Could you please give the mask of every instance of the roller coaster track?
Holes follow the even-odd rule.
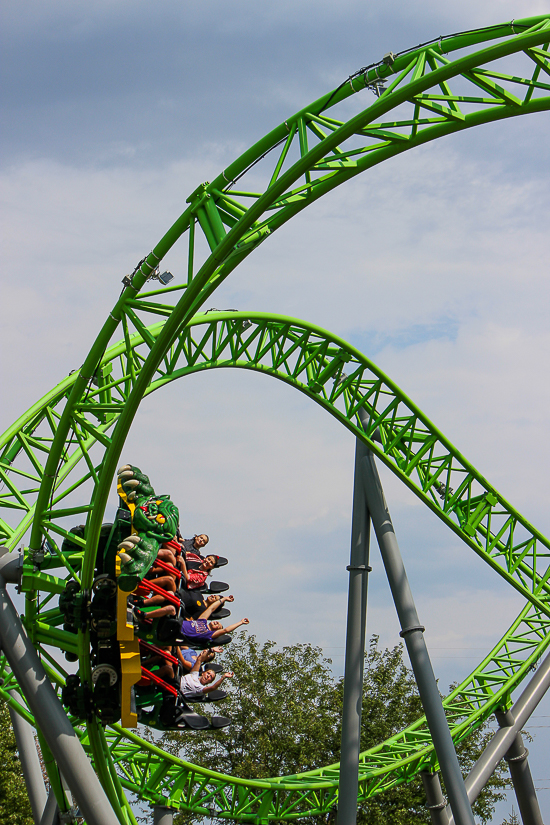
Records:
[[[147,389],[146,395],[181,377],[207,369],[228,367],[256,370],[288,383],[316,401],[372,448],[403,482],[477,553],[523,594],[528,604],[493,651],[444,702],[455,739],[459,740],[482,722],[497,708],[506,705],[513,689],[550,643],[546,578],[527,566],[547,554],[549,543],[488,484],[395,384],[354,348],[322,330],[295,320],[266,314],[214,313],[196,316],[170,348]],[[99,380],[73,414],[73,451],[65,457],[66,470],[58,476],[58,492],[44,518],[44,531],[51,549],[37,573],[30,561],[24,565],[23,589],[47,593],[38,611],[27,612],[27,630],[50,662],[52,678],[60,685],[66,674],[43,648],[53,644],[73,653],[80,653],[74,635],[57,628],[64,619],[56,607],[47,609],[50,596],[61,591],[81,566],[76,553],[68,558],[57,546],[68,531],[58,521],[85,515],[91,505],[64,506],[71,499],[83,500],[80,489],[97,476],[111,441],[109,434],[123,413],[133,383],[137,380],[149,348],[162,332],[163,323],[148,328],[146,337],[135,333],[106,352],[102,360]],[[248,783],[200,770],[168,755],[116,725],[106,737],[123,786],[154,801],[163,798],[204,813],[210,806],[217,814],[240,818],[301,816],[330,809],[336,798],[339,769],[335,765],[295,777]],[[361,796],[369,796],[408,779],[425,766],[434,766],[435,755],[424,719],[361,757]],[[52,427],[77,377],[74,373],[29,412],[9,442],[22,462],[11,469],[29,474],[22,466],[51,441]],[[85,461],[87,472],[75,482],[66,485],[66,480],[79,461]],[[368,413],[368,425],[365,430],[357,414],[360,408]],[[17,491],[21,508],[29,491]],[[45,572],[63,567],[64,578]],[[12,686],[8,677],[3,693]],[[3,496],[17,495],[14,488]]]
[[[61,686],[67,673],[50,651],[52,646],[79,656],[81,678],[90,680],[89,645],[86,631],[75,636],[60,629],[62,619],[55,598],[73,578],[89,589],[94,574],[95,554],[108,496],[125,439],[143,397],[187,373],[213,368],[234,367],[265,372],[295,387],[322,406],[365,443],[454,532],[525,598],[526,606],[496,647],[444,703],[454,739],[460,740],[482,723],[495,708],[507,705],[511,692],[546,649],[550,622],[548,543],[472,466],[401,391],[363,355],[333,335],[301,321],[260,313],[198,313],[206,300],[238,264],[279,227],[312,202],[359,173],[410,148],[475,125],[550,109],[550,17],[542,16],[442,38],[361,69],[337,88],[284,122],[244,154],[211,183],[199,186],[187,200],[189,206],[157,245],[135,268],[81,367],[23,415],[0,439],[1,537],[7,548],[15,548],[31,529],[23,573],[26,627],[56,685]],[[248,821],[294,818],[330,810],[338,799],[338,765],[291,777],[252,781],[216,774],[169,755],[130,731],[74,721],[121,822],[134,821],[123,794],[123,787],[146,799],[177,805],[197,813]],[[424,719],[361,756],[360,797],[366,799],[408,779],[437,761]],[[182,235],[189,251],[186,283],[143,291],[144,283],[158,276],[157,265]],[[60,546],[74,520],[86,520],[86,539],[71,539],[83,549],[67,555]],[[375,102],[349,117],[356,94],[375,92]],[[14,704],[7,691],[18,687],[5,669],[1,695]],[[368,425],[360,425],[359,408],[368,412]],[[235,187],[242,178],[259,191]],[[124,339],[111,344],[120,325]],[[149,327],[151,315],[163,321]]]

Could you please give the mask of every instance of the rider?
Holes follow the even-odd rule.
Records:
[[[224,628],[220,621],[208,621],[211,615],[219,607],[220,599],[209,604],[197,620],[178,620],[180,634],[192,645],[193,642],[210,642],[221,636],[232,632],[242,625],[249,624],[249,618],[244,618],[237,622]],[[176,616],[176,611],[173,605],[169,604],[147,614],[139,609],[134,611],[140,620],[147,615],[151,617],[170,616]],[[171,631],[166,632],[160,624],[158,630],[159,640],[169,637]]]
[[[207,621],[212,613],[219,607],[219,602],[212,602],[201,615],[197,620],[181,620],[181,632],[183,636],[191,642],[195,641],[212,641],[224,634],[231,633],[242,625],[249,625],[249,618],[244,618],[237,622],[224,628],[220,621]]]
[[[218,688],[226,678],[233,678],[233,672],[225,672],[215,681],[215,673],[210,670],[205,670],[201,673],[199,672],[203,662],[207,660],[209,652],[205,650],[198,655],[197,659],[190,672],[182,676],[180,682],[180,691],[183,693],[193,693],[197,694],[204,693],[208,693]]]
[[[218,561],[218,557],[212,554],[210,554],[205,557],[196,557],[196,560],[187,558],[184,561],[182,558],[181,569],[185,585],[188,590],[198,588],[204,585],[205,581],[212,569],[217,566]]]
[[[196,641],[212,641],[221,636],[232,632],[242,625],[249,624],[249,618],[244,618],[237,622],[224,628],[220,621],[214,621],[208,622],[204,619],[192,620],[183,620],[181,623],[181,632],[184,637],[191,642]]]
[[[176,646],[173,650],[173,652],[177,657],[184,672],[190,672],[195,664],[200,654],[196,651],[185,646]],[[211,662],[215,658],[215,654],[223,651],[223,647],[216,647],[206,651],[208,654],[203,661]]]
[[[143,608],[138,606],[134,607],[134,613],[138,620],[151,619],[177,615],[175,605],[167,603],[163,596],[159,595],[155,595],[142,601]],[[234,602],[234,596],[222,597],[218,595],[209,595],[206,601],[197,593],[196,606],[190,614],[199,619],[206,619],[226,602]],[[183,600],[183,604],[186,614],[188,611],[187,601]],[[197,617],[197,608],[199,608],[199,602],[202,609]]]
[[[215,681],[216,677],[214,671],[206,669],[201,674],[200,670],[204,663],[210,661],[213,656],[212,651],[205,650],[198,654],[190,670],[182,675],[179,684],[179,688],[182,693],[192,693],[196,694],[207,693],[217,689],[226,678],[233,678],[233,672],[227,672],[223,674]],[[174,683],[174,668],[170,663],[165,662],[164,666],[160,667],[157,672],[158,676],[170,683]]]
[[[183,539],[178,531],[177,537],[185,552],[186,553],[194,553],[202,558],[202,549],[209,543],[209,538],[207,534],[196,534],[193,538],[187,539]]]
[[[226,602],[232,603],[234,599],[233,595],[227,596],[223,596],[211,594],[205,598],[200,591],[196,591],[180,590],[178,594],[181,600],[184,613],[186,618],[201,618],[204,611],[212,604],[217,604],[215,610],[223,606]]]

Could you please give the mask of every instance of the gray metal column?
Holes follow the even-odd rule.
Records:
[[[508,764],[522,820],[523,825],[544,825],[528,761],[528,751],[525,747],[521,733],[518,731],[511,746],[504,757]],[[499,711],[495,714],[500,727],[510,727],[514,725],[515,721],[513,714],[510,710],[506,712]]]
[[[421,771],[420,773],[426,797],[427,802],[426,806],[430,813],[432,825],[448,825],[448,816],[446,812],[446,802],[443,795],[438,773],[431,773],[427,771]]]
[[[59,809],[55,795],[51,788],[47,800],[39,825],[59,825]]]
[[[5,585],[5,579],[13,581],[17,574],[18,554],[8,554],[0,557],[0,644],[28,703],[30,709],[69,786],[88,825],[119,825],[118,820],[77,737],[29,639],[7,592]]]
[[[30,724],[10,706],[9,711],[29,800],[31,806],[34,822],[39,825],[47,800],[47,795],[33,730]],[[9,694],[15,701],[19,702],[19,694],[12,689]]]
[[[538,667],[534,675],[517,700],[511,710],[514,720],[513,725],[500,728],[494,735],[485,749],[473,767],[465,782],[466,791],[471,802],[475,801],[497,766],[512,746],[518,733],[523,727],[547,691],[550,687],[550,653]],[[455,821],[448,807],[449,825],[454,825]]]
[[[357,817],[358,780],[361,724],[367,599],[367,585],[368,575],[370,520],[366,506],[361,467],[361,463],[368,451],[362,441],[357,440],[356,446],[352,520],[351,550],[350,554],[348,602],[343,703],[339,787],[337,821],[338,825],[355,825]]]
[[[372,453],[369,453],[362,463],[367,505],[377,537],[392,594],[402,629],[400,634],[405,640],[420,696],[451,805],[457,825],[474,825],[474,820],[457,757],[423,635],[424,629],[420,624],[393,527]]]
[[[157,805],[153,807],[153,825],[173,825],[174,809],[166,806]]]

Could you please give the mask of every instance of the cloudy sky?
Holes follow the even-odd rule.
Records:
[[[29,0],[4,6],[2,32],[2,219],[1,430],[81,362],[120,290],[120,282],[184,209],[186,197],[274,126],[366,64],[439,35],[545,12],[539,0],[449,4],[431,2],[367,4],[353,0],[263,4],[243,0],[180,2]],[[479,128],[415,150],[371,170],[309,208],[268,240],[232,275],[212,302],[216,307],[274,311],[313,321],[352,342],[396,380],[469,459],[531,521],[548,535],[549,393],[548,185],[550,177],[549,114],[544,113]],[[123,457],[140,466],[179,503],[185,534],[208,531],[213,547],[232,559],[226,574],[237,600],[234,613],[251,617],[250,631],[283,644],[304,640],[321,645],[339,673],[342,669],[354,442],[350,434],[297,393],[260,375],[212,372],[181,381],[143,403]],[[464,677],[518,614],[522,601],[385,471],[386,492],[441,687]],[[397,642],[398,625],[375,548],[367,628],[389,646]],[[549,701],[533,721],[533,774],[539,787],[550,788],[550,775],[541,757],[548,742]],[[175,249],[167,262],[176,276],[183,273],[183,250]],[[540,799],[550,817],[550,791],[542,791]]]

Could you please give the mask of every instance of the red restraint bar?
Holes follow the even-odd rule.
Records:
[[[144,579],[139,585],[137,589],[138,595],[146,595],[151,591],[158,595],[162,595],[164,599],[174,605],[179,609],[181,606],[181,602],[178,596],[171,592],[164,589],[160,585],[155,584],[154,580],[150,580]]]
[[[164,570],[171,575],[175,576],[176,578],[181,579],[182,574],[181,571],[176,568],[171,564],[163,561],[157,558],[152,566],[158,567],[157,566]]]
[[[166,547],[173,551],[176,556],[181,555],[182,551],[182,547],[180,543],[175,538],[171,540],[164,543],[161,547]]]
[[[173,695],[177,697],[179,694],[177,689],[173,686],[169,685],[160,678],[153,673],[142,667],[142,678],[140,682],[141,686],[147,686],[142,684],[143,680],[145,679],[156,684]]]
[[[164,650],[154,645],[144,641],[140,639],[139,642],[140,647],[161,657],[165,659],[169,662],[173,664],[180,665],[179,661],[176,657]]]

